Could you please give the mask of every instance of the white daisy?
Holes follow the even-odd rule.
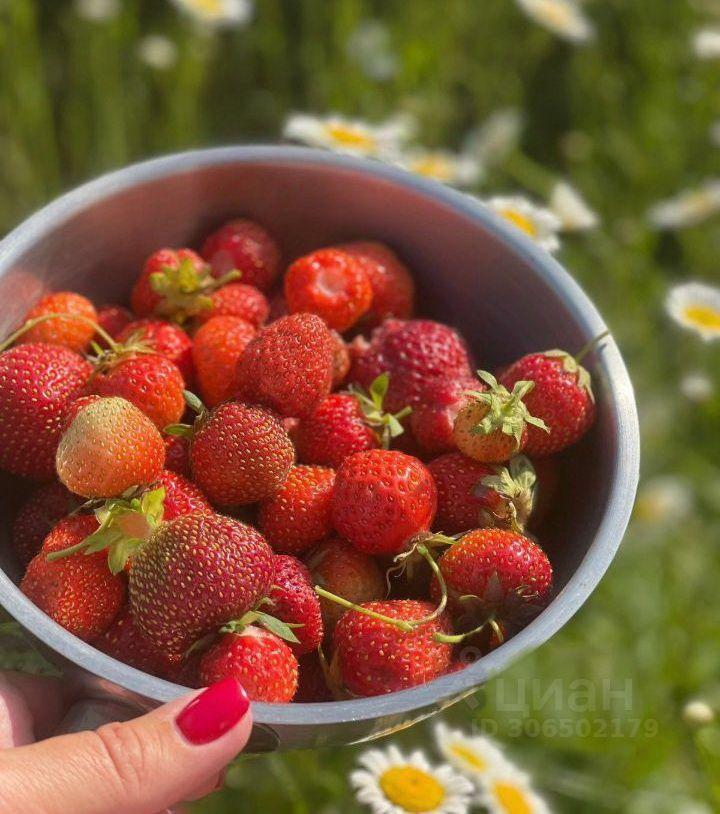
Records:
[[[720,121],[716,121],[711,124],[709,131],[709,138],[712,143],[716,146],[720,146]]]
[[[239,27],[247,24],[252,17],[254,7],[252,0],[170,0],[177,8],[191,17],[200,24],[211,27]]]
[[[575,0],[517,0],[519,7],[533,20],[560,37],[575,43],[582,43],[591,39],[594,35],[594,27]]]
[[[720,180],[709,179],[695,189],[687,190],[672,198],[660,202],[649,210],[648,217],[653,226],[663,229],[675,229],[698,224],[720,211]]]
[[[497,196],[484,202],[492,211],[501,216],[530,237],[549,252],[554,252],[559,248],[560,244],[557,234],[561,228],[561,223],[555,214],[548,209],[537,205],[522,196]]]
[[[452,186],[470,186],[478,182],[483,173],[482,165],[478,159],[469,154],[461,153],[453,153],[442,150],[430,151],[412,147],[397,159],[397,163],[407,170]]]
[[[711,379],[704,373],[697,371],[692,371],[687,373],[681,378],[679,386],[681,394],[691,402],[700,403],[706,402],[712,398],[714,393],[714,385]]]
[[[706,726],[715,722],[715,713],[712,707],[706,701],[699,699],[695,699],[686,703],[682,712],[683,718],[686,723],[692,726]]]
[[[704,28],[695,32],[692,39],[692,44],[693,50],[696,56],[701,59],[715,59],[720,57],[720,29],[716,28]]]
[[[361,156],[379,156],[397,153],[412,133],[412,122],[404,116],[395,117],[377,125],[371,125],[361,120],[348,118],[333,114],[323,117],[301,114],[291,114],[286,121],[283,133],[285,138],[312,146],[320,147],[338,152]]]
[[[114,19],[120,13],[121,7],[119,0],[76,0],[75,5],[75,10],[78,16],[86,20],[93,22],[104,22]]]
[[[170,38],[160,35],[149,35],[142,38],[138,44],[137,53],[140,60],[149,67],[158,70],[167,70],[171,68],[177,63],[178,51],[176,44]]]
[[[681,478],[671,475],[658,475],[644,482],[640,487],[635,507],[635,516],[642,522],[666,528],[669,524],[678,523],[687,517],[693,509],[694,503],[693,493],[689,485]]]
[[[359,762],[363,768],[353,771],[350,776],[350,783],[355,788],[358,801],[370,807],[375,814],[467,814],[474,794],[473,784],[457,773],[448,765],[432,766],[421,751],[416,751],[406,757],[398,748],[392,745],[385,750],[373,749],[360,756]]]
[[[369,78],[379,81],[385,81],[391,78],[397,73],[398,61],[392,47],[390,31],[384,23],[375,19],[368,19],[360,22],[348,38],[346,45],[346,52],[349,59]]]
[[[543,799],[534,791],[526,774],[507,762],[504,769],[486,779],[480,791],[478,800],[487,810],[488,814],[551,814],[550,809]]]
[[[469,134],[465,142],[463,153],[477,156],[482,165],[499,164],[517,147],[523,125],[523,115],[517,108],[508,108],[499,110],[490,115],[480,126]]]
[[[690,282],[673,286],[667,293],[665,301],[665,308],[669,316],[679,325],[698,334],[705,341],[711,341],[720,338],[720,288],[698,282]]]
[[[597,213],[590,208],[577,189],[565,181],[560,181],[553,185],[549,199],[549,209],[559,218],[563,231],[581,231],[590,230],[598,226],[599,220]]]
[[[490,739],[484,736],[475,736],[465,735],[461,730],[452,730],[442,723],[438,723],[435,728],[435,737],[438,748],[443,757],[456,769],[480,786],[492,774],[504,768],[508,762],[499,747]]]

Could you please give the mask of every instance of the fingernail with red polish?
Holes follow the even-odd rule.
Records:
[[[247,712],[250,702],[241,684],[233,678],[227,678],[213,685],[191,701],[177,716],[176,723],[181,732],[188,741],[195,745],[205,744],[220,738],[236,725]]]

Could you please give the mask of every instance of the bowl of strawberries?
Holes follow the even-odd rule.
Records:
[[[69,193],[28,219],[0,243],[0,465],[4,506],[0,554],[0,603],[90,697],[132,713],[231,675],[241,681],[254,703],[256,750],[350,743],[392,732],[458,700],[558,631],[589,596],[615,555],[630,515],[639,471],[638,426],[632,387],[617,347],[592,303],[558,263],[514,228],[462,194],[386,165],[299,148],[231,147],[174,155],[119,170]]]

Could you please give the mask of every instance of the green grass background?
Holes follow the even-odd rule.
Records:
[[[253,22],[246,28],[203,37],[164,0],[123,0],[121,16],[104,24],[80,20],[70,3],[53,0],[0,0],[0,230],[6,230],[59,192],[102,171],[150,155],[202,145],[277,139],[288,111],[339,112],[377,120],[404,109],[418,116],[425,145],[458,148],[467,132],[499,107],[519,107],[525,118],[521,151],[553,172],[571,178],[604,219],[599,231],[567,239],[560,257],[601,308],[623,349],[638,392],[644,445],[643,477],[665,473],[684,479],[694,492],[693,512],[679,522],[635,521],[609,574],[587,605],[560,634],[478,695],[473,707],[460,703],[445,717],[466,727],[491,720],[509,754],[530,771],[556,812],[701,813],[720,809],[720,730],[710,727],[694,734],[681,719],[686,699],[699,695],[720,706],[720,432],[720,398],[694,406],[681,397],[677,384],[684,370],[700,370],[717,379],[719,352],[669,326],[661,305],[667,286],[686,277],[719,281],[720,219],[671,235],[648,230],[644,213],[653,202],[715,173],[720,159],[708,138],[709,125],[720,116],[720,62],[698,62],[689,45],[694,28],[713,19],[713,0],[596,0],[585,5],[599,29],[596,40],[583,48],[566,45],[525,18],[511,0],[376,0],[258,0]],[[360,747],[328,752],[303,752],[246,759],[229,773],[227,789],[195,807],[198,812],[286,811],[295,813],[356,811],[346,780]],[[378,19],[387,26],[398,66],[396,75],[381,83],[368,78],[347,55],[346,42],[361,20]],[[597,711],[578,711],[572,682],[580,677],[600,692],[604,680],[632,681],[631,709],[599,703]],[[162,33],[177,41],[181,58],[169,72],[152,71],[136,57],[137,40],[147,33]],[[498,710],[498,702],[535,679],[540,692],[560,679],[560,700],[522,713]],[[522,189],[522,162],[515,156],[491,172],[478,191],[485,194]],[[430,747],[431,727],[420,725],[395,737],[400,745]],[[21,657],[5,648],[6,665]]]

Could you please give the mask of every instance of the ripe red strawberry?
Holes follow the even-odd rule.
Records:
[[[165,447],[165,459],[164,468],[188,478],[190,477],[189,443],[187,438],[181,436],[167,435],[163,437]]]
[[[545,432],[533,426],[529,427],[525,449],[528,454],[541,457],[556,453],[577,442],[588,430],[593,422],[595,414],[595,404],[591,386],[590,374],[568,353],[558,350],[553,350],[543,353],[531,354],[521,358],[503,372],[500,382],[508,388],[514,387],[518,381],[526,380],[534,382],[534,388],[524,396],[523,400],[531,413],[546,424],[551,432]]]
[[[293,703],[311,703],[333,701],[333,695],[328,686],[318,653],[307,653],[298,659],[298,687],[293,699]]]
[[[468,400],[467,391],[482,389],[482,385],[476,378],[470,377],[455,378],[442,376],[429,380],[426,384],[422,403],[414,406],[409,420],[412,434],[425,454],[437,454],[450,451],[456,448],[453,433],[454,423],[458,413]]]
[[[194,381],[194,368],[192,354],[193,342],[185,331],[177,325],[163,320],[143,319],[131,322],[122,330],[117,338],[120,343],[128,343],[139,342],[145,345],[157,354],[166,358],[176,366],[180,371],[187,387],[191,388]]]
[[[298,675],[298,662],[291,649],[281,638],[266,630],[251,625],[239,633],[225,633],[203,656],[200,663],[200,680],[204,686],[209,686],[225,678],[233,677],[241,683],[251,701],[262,701],[270,703],[289,703],[297,691]]]
[[[333,527],[331,513],[335,476],[335,470],[324,467],[299,465],[292,467],[279,489],[260,503],[257,518],[259,528],[275,551],[296,554],[302,553],[330,535]]]
[[[99,327],[109,334],[113,339],[117,339],[123,330],[134,318],[132,313],[126,307],[115,305],[105,305],[97,310],[97,316],[96,320]],[[98,338],[98,344],[103,345],[102,339]]]
[[[195,513],[161,523],[135,556],[130,574],[130,606],[137,625],[154,644],[165,652],[182,654],[200,638],[214,631],[228,621],[242,616],[267,594],[273,573],[273,553],[262,536],[252,527],[233,519],[214,514]]]
[[[479,462],[456,452],[443,455],[426,464],[437,486],[438,504],[434,527],[446,534],[455,534],[479,527],[524,527],[533,509],[535,474],[530,461],[522,455],[512,459],[508,468]]]
[[[215,505],[229,507],[254,503],[276,492],[285,480],[294,461],[294,449],[285,429],[275,415],[261,407],[253,407],[237,402],[225,402],[198,419],[191,442],[190,450],[191,466],[194,480]]]
[[[161,249],[152,254],[147,260],[131,292],[131,305],[136,315],[142,317],[159,316],[181,323],[212,308],[211,293],[239,276],[239,272],[230,272],[219,279],[214,278],[208,265],[191,249]]]
[[[343,684],[350,693],[360,696],[375,696],[402,690],[429,682],[445,673],[451,665],[452,645],[434,639],[436,633],[450,635],[452,630],[449,618],[446,613],[407,632],[399,629],[390,623],[370,617],[358,611],[348,610],[334,628],[334,641],[338,668]],[[432,603],[414,600],[388,600],[381,602],[368,602],[362,607],[395,619],[413,621],[429,615],[434,609]]]
[[[330,332],[333,342],[333,363],[332,388],[334,389],[340,386],[344,381],[347,376],[350,369],[350,355],[347,346],[342,337],[337,331],[331,330]]]
[[[240,398],[275,410],[284,416],[301,418],[308,415],[320,400],[329,394],[332,382],[333,364],[333,342],[331,334],[322,319],[312,314],[294,314],[280,319],[263,329],[248,345],[239,363],[237,372],[238,392]]]
[[[542,431],[545,426],[542,420],[531,414],[524,400],[533,387],[532,382],[518,381],[511,392],[498,383],[492,375],[483,371],[478,371],[479,377],[488,385],[488,389],[470,391],[467,403],[457,414],[454,425],[453,436],[458,449],[469,457],[482,462],[501,463],[508,460],[525,448],[529,427],[533,426]]]
[[[330,394],[318,404],[309,416],[300,421],[294,438],[299,458],[305,463],[322,465],[338,468],[348,456],[361,451],[380,448],[381,443],[379,435],[368,423],[356,395],[344,393]]]
[[[316,314],[325,320],[329,327],[342,333],[353,326],[368,310],[372,302],[372,287],[362,262],[348,253],[335,249],[321,249],[296,260],[287,270],[284,283],[285,298],[291,313],[303,312]]]
[[[78,293],[64,291],[47,294],[25,315],[24,323],[51,314],[64,314],[77,315],[83,319],[51,319],[41,322],[28,330],[17,340],[19,344],[32,343],[44,343],[63,346],[80,353],[89,345],[95,333],[94,325],[97,318],[97,313],[90,300]]]
[[[521,534],[509,530],[495,529],[478,529],[468,533],[444,552],[437,562],[446,584],[448,595],[448,610],[463,627],[465,618],[470,619],[472,625],[481,624],[491,614],[505,620],[526,619],[539,611],[548,600],[552,587],[552,567],[546,555],[536,543]],[[437,581],[434,577],[431,586],[431,595],[437,599],[440,593]]]
[[[407,268],[390,248],[381,243],[369,241],[356,241],[338,246],[342,250],[360,259],[371,283],[372,291],[372,303],[370,309],[363,318],[363,323],[371,325],[379,324],[388,317],[395,317],[401,319],[408,319],[413,315],[415,290],[414,282]]]
[[[120,397],[132,403],[148,416],[158,429],[162,430],[168,425],[179,421],[185,409],[185,403],[183,395],[185,384],[179,369],[165,357],[155,354],[138,353],[126,355],[122,354],[99,367],[89,381],[86,389],[86,393],[107,397]]]
[[[196,319],[201,323],[217,316],[230,316],[239,317],[247,321],[255,328],[260,328],[268,319],[270,308],[268,301],[262,292],[254,286],[243,283],[229,283],[211,294],[212,307],[198,314]]]
[[[62,436],[57,448],[56,463],[58,477],[72,492],[87,498],[104,498],[115,497],[131,487],[154,483],[164,464],[165,448],[159,432],[148,418],[129,402],[121,398],[97,398],[76,412]]]
[[[79,502],[65,486],[57,481],[39,487],[27,498],[20,508],[14,520],[12,531],[12,548],[21,567],[26,568],[30,561],[39,551],[44,540],[55,525],[77,507]]]
[[[135,623],[131,612],[127,607],[94,644],[98,649],[110,656],[140,670],[165,679],[175,679],[181,670],[182,656],[161,651],[145,636]]]
[[[386,410],[396,412],[407,405],[414,406],[425,401],[425,385],[438,377],[462,378],[472,375],[468,351],[463,340],[451,327],[429,320],[413,320],[405,322],[397,320],[389,320],[374,331],[368,348],[355,358],[349,380],[367,389],[375,378],[384,372],[390,373],[390,385],[386,400]]]
[[[323,626],[319,598],[314,592],[309,573],[305,565],[294,557],[286,555],[276,555],[274,559],[274,571],[271,588],[268,595],[270,603],[267,607],[267,612],[289,625],[293,625],[292,632],[299,641],[288,643],[295,655],[299,656],[316,650],[323,640]]]
[[[307,559],[313,582],[326,590],[355,604],[360,604],[384,598],[387,590],[383,575],[376,561],[340,538],[333,538],[323,543],[312,552]],[[322,597],[320,602],[325,630],[329,635],[345,611],[343,606]]]
[[[92,372],[91,365],[74,352],[64,347],[39,343],[20,345],[0,353],[0,468],[14,475],[43,480],[53,477],[55,470],[55,455],[61,432],[62,415],[66,405],[80,393]]]
[[[261,225],[246,219],[236,219],[227,223],[207,237],[201,251],[203,257],[211,264],[214,276],[218,277],[235,268],[241,272],[243,282],[257,287],[262,291],[268,291],[279,274],[280,268],[280,251],[274,238]]]
[[[233,396],[235,372],[246,347],[256,334],[255,328],[243,318],[232,316],[216,316],[201,325],[194,336],[193,353],[199,390],[205,405],[212,407]]]
[[[353,454],[345,460],[337,472],[333,502],[333,522],[337,532],[360,550],[369,554],[397,554],[406,549],[416,535],[428,530],[434,518],[437,500],[435,484],[429,472],[420,461],[401,452],[384,450],[372,450]]]
[[[47,537],[40,552],[30,563],[20,586],[24,594],[57,623],[76,636],[87,642],[93,642],[111,625],[124,603],[126,591],[124,577],[112,575],[108,569],[105,555],[101,553],[88,555],[79,553],[52,562],[47,559],[48,554],[78,544],[99,526],[94,516],[76,515],[61,520]]]
[[[169,521],[181,516],[193,513],[213,513],[212,507],[199,487],[185,477],[169,470],[165,469],[159,474],[156,485],[161,486],[166,490],[163,502],[163,521]]]

